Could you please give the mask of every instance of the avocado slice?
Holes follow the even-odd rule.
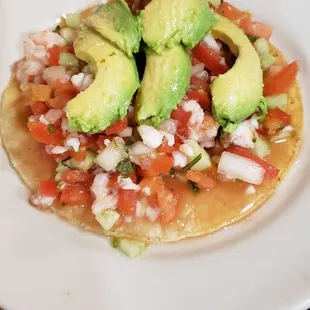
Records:
[[[114,1],[103,4],[83,22],[87,27],[100,33],[101,35],[115,44],[129,56],[139,51],[141,36],[139,21],[135,16],[133,16],[127,4],[124,0],[114,0]]]
[[[80,32],[78,37],[74,44],[75,53],[78,58],[87,62],[94,68],[96,73],[94,82],[85,91],[81,93],[68,103],[66,112],[69,122],[69,128],[76,131],[91,132],[98,132],[104,130],[118,119],[122,119],[126,114],[132,98],[139,86],[139,79],[137,69],[134,60],[129,58],[108,41],[98,34],[89,29],[85,29]]]
[[[155,126],[157,126],[170,116],[171,112],[175,109],[185,95],[190,81],[191,69],[191,63],[190,58],[185,49],[182,45],[177,45],[173,48],[164,50],[162,54],[160,55],[154,52],[149,48],[146,49],[146,66],[143,79],[136,100],[136,118],[139,123],[143,123]]]
[[[156,52],[161,53],[165,47],[171,47],[181,42],[190,48],[192,48],[197,45],[199,41],[203,39],[213,26],[215,22],[215,18],[214,14],[209,7],[208,1],[204,0],[152,0],[140,14],[142,29],[142,36],[145,43]]]
[[[259,57],[253,46],[241,29],[224,17],[217,15],[217,22],[212,31],[213,36],[227,44],[231,50],[236,55],[237,59],[233,67],[226,73],[220,76],[214,80],[211,86],[211,90],[213,105],[213,112],[218,122],[223,128],[225,132],[231,132],[237,128],[238,124],[254,113],[261,104],[263,92],[263,74],[260,63]]]

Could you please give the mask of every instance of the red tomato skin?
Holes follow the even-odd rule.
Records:
[[[91,178],[91,176],[86,172],[81,171],[77,170],[73,170],[69,169],[70,170],[65,171],[62,176],[62,180],[67,183],[71,184],[82,183],[89,181]]]
[[[204,110],[210,111],[211,109],[211,102],[210,89],[209,92],[200,89],[200,90],[191,91],[187,93],[187,97],[189,100],[193,100],[197,101]]]
[[[135,211],[138,198],[138,192],[132,190],[128,190],[120,189],[119,193],[118,202],[118,209],[126,216],[131,216],[135,214]]]
[[[54,132],[50,132],[47,125],[40,122],[28,122],[27,126],[31,134],[36,141],[44,144],[55,145],[62,145],[64,139],[61,131],[56,129],[55,130]]]
[[[61,203],[73,206],[84,205],[89,205],[91,202],[91,194],[89,189],[86,185],[80,184],[76,184],[78,185],[70,185],[65,187],[61,192]]]
[[[35,101],[31,104],[31,108],[33,115],[41,115],[47,113],[49,109],[45,103],[46,102],[39,101]]]
[[[175,219],[177,215],[178,195],[175,191],[172,191],[166,187],[165,187],[158,191],[157,193],[158,205],[161,210],[161,214],[160,219],[161,223],[165,225],[169,223]]]
[[[173,167],[174,162],[172,157],[165,155],[159,155],[152,161],[151,166],[151,170],[157,172],[155,173],[164,174],[169,174],[170,169]]]
[[[194,57],[199,61],[204,64],[207,69],[211,71],[212,75],[217,75],[226,73],[229,69],[230,68],[226,65],[227,64],[222,62],[222,58],[219,51],[213,49],[209,47],[204,43],[200,42],[192,51]]]
[[[126,119],[122,120],[119,120],[117,121],[106,129],[106,135],[114,135],[119,133],[125,129],[127,128],[128,124],[128,120]]]
[[[57,183],[55,181],[45,180],[41,180],[39,184],[39,194],[43,196],[52,197],[57,197],[58,195]]]
[[[279,95],[279,94],[288,92],[288,91],[294,82],[296,78],[299,68],[297,61],[295,61],[283,68],[281,71],[274,75],[270,75],[268,74],[264,76],[264,96]]]
[[[287,113],[280,109],[280,108],[277,107],[273,109],[270,109],[266,117],[273,118],[277,118],[282,122],[284,126],[289,126],[291,123],[291,116],[287,114]]]

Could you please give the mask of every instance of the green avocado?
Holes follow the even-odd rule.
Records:
[[[213,37],[219,39],[228,45],[233,53],[238,57],[233,67],[226,73],[215,79],[211,86],[211,90],[213,105],[213,113],[219,123],[223,128],[225,132],[230,132],[236,129],[237,125],[255,112],[262,104],[261,100],[263,93],[263,74],[260,63],[259,57],[253,46],[241,29],[224,17],[216,16],[218,22],[212,30]]]
[[[95,80],[86,90],[82,92],[68,103],[66,111],[69,122],[69,128],[76,131],[91,132],[98,132],[104,130],[118,119],[122,119],[126,114],[134,94],[139,86],[139,79],[137,69],[134,60],[129,58],[108,41],[98,34],[93,32],[92,30],[84,29],[80,33],[74,44],[75,53],[78,58],[87,62],[95,69]]]
[[[178,103],[184,98],[190,81],[191,69],[191,63],[190,58],[184,47],[181,45],[177,45],[174,47],[163,51],[161,55],[154,52],[148,48],[146,50],[146,66],[142,83],[136,99],[136,118],[138,122],[156,126],[161,123],[170,116],[171,112],[176,108]]]
[[[203,39],[213,26],[215,22],[215,18],[214,14],[209,7],[208,1],[204,0],[152,0],[140,14],[142,29],[142,36],[145,43],[156,52],[161,53],[165,47],[170,47],[169,48],[182,42],[188,47],[192,48],[197,45],[199,41]]]
[[[102,5],[83,22],[87,27],[100,33],[101,35],[115,44],[129,56],[139,51],[141,36],[139,21],[135,16],[133,16],[127,4],[124,0],[116,0]]]

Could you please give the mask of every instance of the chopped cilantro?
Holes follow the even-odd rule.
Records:
[[[126,143],[125,142],[125,147],[128,151],[129,147],[131,147],[136,141],[134,137],[129,137]]]
[[[188,181],[189,188],[195,193],[197,193],[201,190],[200,189],[195,182],[191,181]]]
[[[119,238],[115,237],[112,239],[112,244],[113,248],[117,248],[119,245]]]
[[[172,167],[169,172],[170,175],[174,175],[176,171],[174,167]]]
[[[182,167],[182,171],[184,171],[185,172],[189,170],[195,165],[202,159],[202,154],[200,154],[195,158],[187,165],[183,168]]]
[[[256,36],[248,36],[248,38],[253,44],[258,38]]]
[[[53,124],[49,124],[48,127],[49,132],[54,133],[55,132],[55,128]]]
[[[135,168],[135,164],[131,162],[129,158],[125,159],[120,162],[119,163],[115,169],[123,175],[128,175],[132,173],[133,172]]]

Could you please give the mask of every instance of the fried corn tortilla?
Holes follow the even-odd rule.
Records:
[[[56,201],[52,207],[43,210],[53,212],[61,218],[86,231],[103,235],[135,238],[150,243],[157,243],[174,242],[186,238],[201,236],[211,233],[247,217],[261,206],[264,201],[273,193],[279,183],[283,178],[294,161],[300,145],[303,119],[303,106],[297,81],[289,91],[289,103],[286,110],[292,117],[292,125],[296,130],[295,135],[283,143],[277,144],[273,143],[271,147],[271,154],[265,159],[280,169],[280,175],[272,181],[264,181],[262,185],[258,186],[255,195],[244,195],[247,184],[223,183],[212,191],[196,195],[184,190],[178,210],[178,219],[165,226],[145,220],[139,219],[131,223],[122,223],[107,233],[99,225],[91,211],[90,206],[62,206],[60,201]],[[3,143],[12,165],[31,192],[36,192],[39,180],[48,179],[53,179],[55,175],[56,163],[44,157],[40,150],[40,145],[31,136],[27,126],[28,112],[27,101],[23,96],[18,84],[13,76],[11,81],[4,93],[2,102],[0,120]],[[285,58],[276,48],[271,47],[272,54],[276,57],[278,64],[286,64]],[[176,179],[176,178],[165,181],[180,189],[187,187]]]

